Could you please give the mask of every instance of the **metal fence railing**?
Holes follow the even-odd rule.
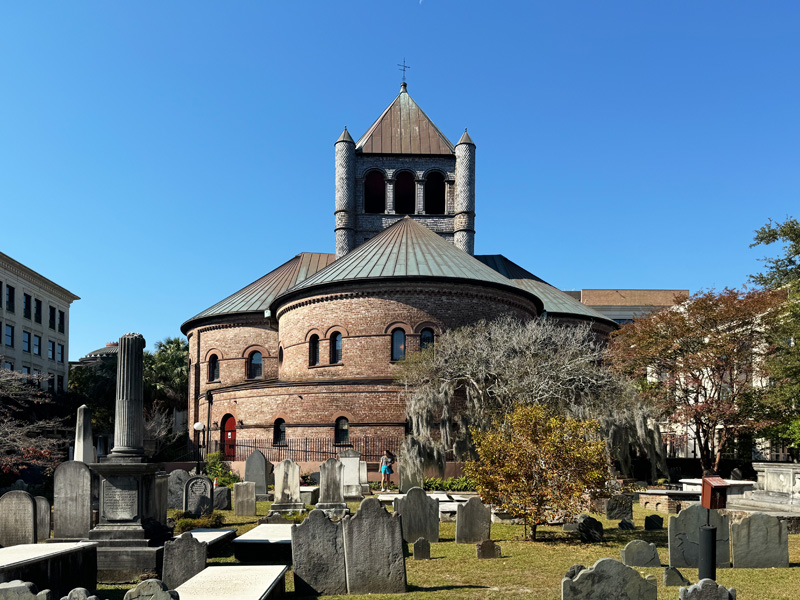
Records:
[[[328,459],[338,457],[339,453],[347,449],[353,449],[361,454],[361,460],[369,462],[378,462],[383,454],[384,450],[388,450],[394,454],[398,454],[402,440],[395,438],[374,437],[369,436],[351,439],[347,444],[336,444],[333,439],[315,438],[309,438],[287,439],[284,443],[274,444],[269,440],[262,439],[236,440],[235,444],[225,444],[221,446],[217,443],[212,442],[210,452],[223,451],[224,459],[230,461],[244,461],[255,450],[259,450],[270,462],[275,463],[287,459],[297,462],[323,462]]]

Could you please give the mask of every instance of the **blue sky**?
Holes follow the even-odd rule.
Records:
[[[0,8],[0,184],[2,195],[1,250],[82,297],[71,309],[71,360],[130,331],[143,332],[149,344],[177,333],[182,322],[302,251],[333,252],[333,144],[345,124],[357,138],[397,95],[401,75],[395,64],[407,60],[409,93],[453,142],[467,126],[477,145],[476,253],[502,253],[560,288],[704,288],[742,285],[768,250],[748,248],[754,230],[769,220],[800,215],[800,111],[800,4],[795,1],[553,2],[486,2],[427,0],[375,0],[355,2],[169,1],[3,3]]]

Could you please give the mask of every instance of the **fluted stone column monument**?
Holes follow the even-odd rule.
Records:
[[[163,553],[163,542],[171,536],[166,524],[168,481],[163,464],[148,463],[144,450],[143,376],[143,352],[146,342],[141,334],[130,333],[120,337],[117,372],[114,448],[101,462],[92,464],[91,469],[100,475],[99,523],[90,532],[89,538],[100,543],[98,550],[98,579],[104,582],[127,581],[149,571],[159,571]]]

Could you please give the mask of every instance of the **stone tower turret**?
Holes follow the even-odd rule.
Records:
[[[335,144],[335,220],[336,254],[337,258],[343,256],[355,248],[355,144],[346,127]]]
[[[455,171],[455,208],[454,231],[454,242],[457,247],[471,255],[474,255],[474,239],[475,231],[474,227],[475,211],[475,167],[476,147],[466,130],[455,147],[456,162]]]

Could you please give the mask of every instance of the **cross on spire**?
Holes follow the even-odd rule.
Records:
[[[404,60],[402,64],[396,64],[399,68],[399,70],[403,71],[402,82],[405,83],[406,81],[406,70],[411,68],[412,67],[406,65],[405,62],[405,57]]]

